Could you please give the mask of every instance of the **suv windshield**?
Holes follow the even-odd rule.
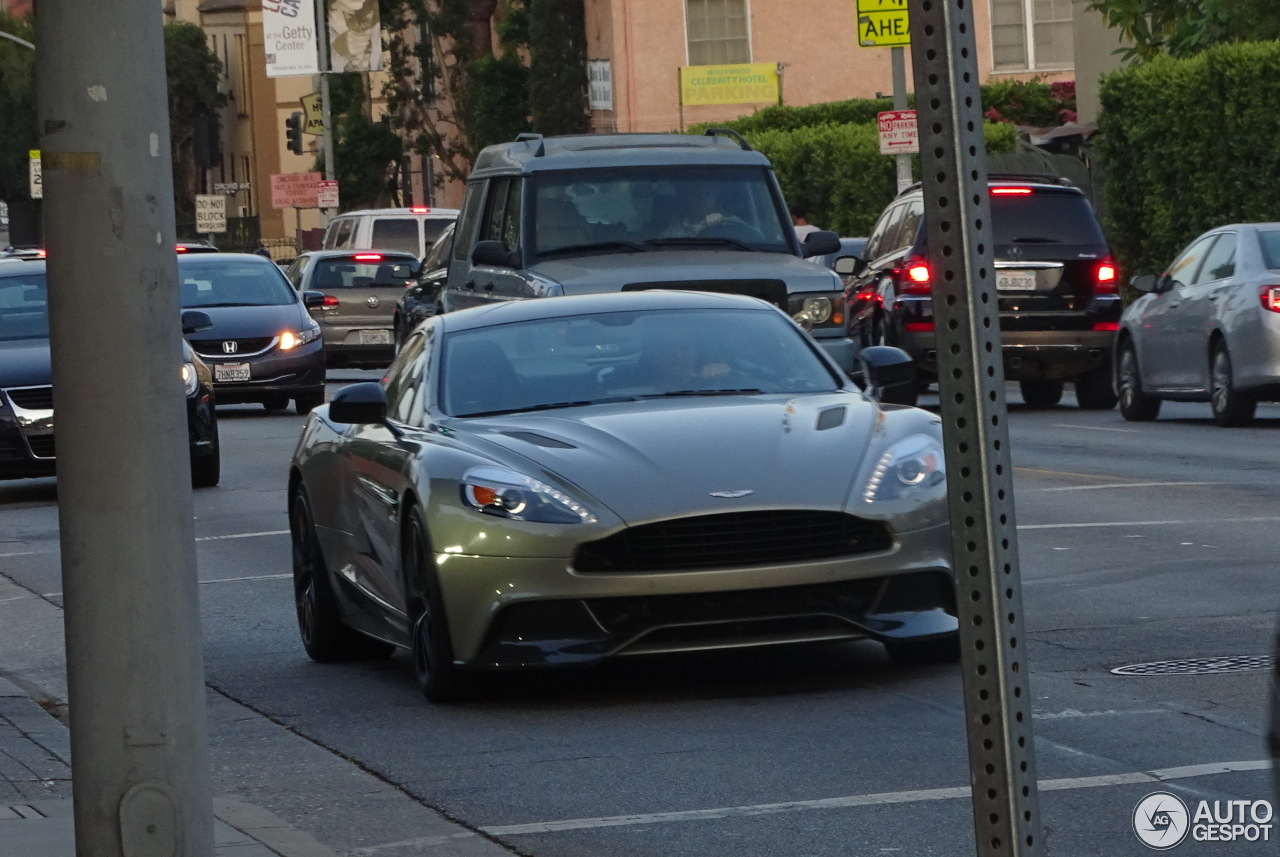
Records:
[[[0,341],[35,339],[48,339],[49,333],[47,291],[44,272],[31,272],[12,276],[0,277]]]
[[[617,252],[621,247],[636,250],[697,247],[749,249],[755,251],[792,253],[789,237],[791,227],[773,193],[768,171],[760,167],[689,167],[653,166],[537,173],[532,178],[533,253],[538,258],[592,251]]]
[[[1080,194],[1037,190],[1033,193],[1020,195],[1004,195],[994,194],[990,197],[995,244],[1051,244],[1105,246],[1106,241],[1086,198]]]

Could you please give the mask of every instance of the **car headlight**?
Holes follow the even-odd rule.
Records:
[[[945,482],[945,465],[943,447],[939,440],[928,435],[916,434],[896,442],[883,452],[872,471],[863,490],[863,500],[868,503],[898,499],[914,492],[926,492]]]
[[[599,520],[591,511],[564,493],[534,478],[500,467],[484,466],[470,469],[460,482],[463,503],[482,513],[517,520],[548,523],[593,524]]]
[[[822,328],[843,326],[843,314],[838,303],[831,296],[793,295],[788,300],[788,311],[794,321],[807,331],[816,327]]]
[[[279,335],[279,348],[286,351],[315,340],[322,334],[319,325],[312,325],[299,332],[285,331]]]
[[[186,396],[191,396],[197,389],[199,381],[196,369],[194,364],[190,362],[185,362],[182,367],[181,374],[184,386]]]

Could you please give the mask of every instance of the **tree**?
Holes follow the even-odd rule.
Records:
[[[11,233],[16,241],[35,241],[35,209],[29,195],[28,163],[30,151],[38,147],[34,84],[34,50],[6,39],[0,39],[0,118],[0,191],[0,201],[5,201],[10,207]],[[28,41],[33,39],[33,28],[29,18],[17,18],[0,7],[0,30]]]
[[[1134,46],[1122,49],[1125,59],[1147,59],[1166,53],[1174,57],[1189,57],[1215,44],[1248,41],[1280,40],[1280,13],[1274,0],[1093,0],[1088,8],[1101,12],[1108,26],[1119,30]]]
[[[546,135],[583,133],[589,129],[586,39],[583,3],[563,0],[529,0],[529,29],[528,42],[530,47],[529,102],[533,130]]]
[[[178,223],[194,222],[195,195],[203,190],[201,180],[202,170],[216,161],[218,156],[218,130],[217,111],[227,102],[227,96],[218,90],[223,64],[209,48],[205,33],[196,25],[188,22],[171,22],[164,26],[164,35],[175,201]]]
[[[364,73],[350,73],[330,76],[331,111],[335,128],[334,151],[335,175],[344,207],[349,209],[386,207],[400,205],[399,183],[403,151],[402,141],[391,128],[387,116],[376,122],[369,118]],[[324,168],[317,164],[317,172]]]

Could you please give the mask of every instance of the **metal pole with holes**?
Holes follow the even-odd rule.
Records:
[[[994,288],[992,235],[971,0],[912,0],[909,10],[936,337],[940,400],[948,461],[949,496],[962,650],[962,663],[977,852],[982,857],[1043,854],[1037,794],[1010,459],[997,300]]]

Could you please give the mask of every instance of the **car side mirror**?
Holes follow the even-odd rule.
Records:
[[[840,252],[841,247],[839,238],[835,232],[820,230],[808,234],[802,244],[802,254],[804,258],[831,254]]]
[[[385,392],[379,382],[364,382],[345,386],[336,393],[329,404],[329,419],[336,423],[358,425],[383,423],[386,418],[386,403]]]
[[[472,252],[471,259],[474,264],[496,267],[516,268],[517,264],[516,254],[501,241],[495,240],[484,240],[477,243]]]
[[[856,275],[861,273],[867,265],[867,261],[857,256],[843,256],[835,259],[834,269],[836,273],[843,276]]]
[[[915,382],[917,374],[915,364],[911,356],[903,350],[892,346],[871,346],[862,349],[858,356],[861,376],[866,385],[866,391],[869,396],[886,404],[906,404],[905,397],[894,395]]]
[[[190,334],[207,330],[213,327],[213,321],[209,314],[205,312],[197,310],[185,310],[181,314],[182,331],[184,335]]]
[[[308,309],[319,308],[323,306],[325,295],[323,292],[315,290],[308,290],[303,292],[303,298],[304,306]]]
[[[1137,291],[1147,293],[1158,291],[1159,279],[1155,274],[1144,274],[1131,278],[1129,286]]]

